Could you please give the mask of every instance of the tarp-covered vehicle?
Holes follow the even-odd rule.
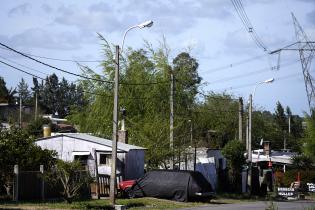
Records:
[[[139,179],[134,181],[130,180],[120,183],[120,187],[123,191],[126,196],[131,197],[152,197],[168,199],[179,201],[186,201],[198,199],[203,198],[210,198],[214,193],[210,183],[208,182],[200,172],[194,171],[185,171],[163,170],[154,170],[146,173],[143,177]]]

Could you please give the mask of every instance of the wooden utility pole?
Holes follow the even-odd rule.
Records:
[[[174,169],[174,132],[173,134],[174,126],[174,76],[173,71],[170,66],[170,77],[171,81],[170,88],[170,147],[172,155],[170,163],[170,169]]]
[[[119,101],[118,101],[119,81],[119,47],[120,46],[116,45],[116,50],[115,61],[116,67],[115,65],[115,70],[114,91],[114,97],[113,118],[113,129],[112,150],[111,167],[110,188],[110,201],[113,206],[115,205],[115,194],[117,185],[116,184],[116,169],[117,149],[118,129],[118,107]]]
[[[21,130],[22,126],[22,101],[21,92],[20,95],[19,102],[20,100],[19,109],[19,127]]]
[[[239,134],[238,132],[239,136],[239,141],[242,142],[243,142],[243,125],[242,127],[243,123],[243,100],[241,96],[239,99]]]
[[[37,120],[38,110],[38,94],[36,89],[35,91],[35,122]]]
[[[248,159],[247,161],[249,165],[248,174],[248,179],[249,193],[251,193],[252,188],[251,190],[252,170],[252,131],[251,133],[252,127],[252,94],[250,94],[249,97],[249,107],[248,116],[249,114],[248,127]]]

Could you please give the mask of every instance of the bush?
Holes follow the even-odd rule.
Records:
[[[307,170],[300,170],[300,176],[302,185],[307,185],[305,184],[311,182],[314,183],[315,181],[315,170],[309,169],[305,169]],[[283,181],[283,185],[288,187],[292,184],[291,183],[297,180],[297,176],[299,171],[298,169],[289,169],[291,170],[287,170],[284,174]]]
[[[71,204],[72,200],[81,196],[81,192],[83,192],[85,187],[89,186],[89,185],[92,181],[93,180],[88,171],[84,169],[84,168],[79,161],[68,162],[60,160],[58,160],[56,166],[50,171],[46,173],[45,178],[47,180],[51,183],[54,184],[61,183],[63,190],[61,193],[66,201]]]
[[[241,187],[241,173],[242,167],[245,163],[245,159],[244,155],[245,147],[243,143],[242,143],[238,140],[233,140],[228,142],[225,146],[222,151],[222,153],[227,160],[228,169],[228,173],[230,181],[230,186],[232,186],[232,191],[240,191]]]

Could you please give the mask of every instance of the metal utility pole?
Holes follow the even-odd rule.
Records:
[[[243,123],[243,100],[241,96],[239,99],[239,141],[242,142],[243,142],[243,125],[242,127]]]
[[[19,107],[19,127],[21,130],[22,126],[22,98],[20,93],[19,98],[20,102]]]
[[[118,108],[119,100],[118,102],[119,82],[119,47],[117,44],[115,48],[116,49],[115,54],[115,65],[116,63],[115,70],[114,91],[114,97],[113,118],[113,129],[112,150],[111,167],[110,188],[110,201],[113,206],[115,205],[115,192],[117,187],[116,180],[116,169],[117,149],[118,129]]]
[[[173,134],[174,126],[174,76],[173,71],[174,70],[170,69],[170,77],[171,81],[170,88],[170,147],[172,154],[171,160],[170,163],[170,169],[174,169],[174,132]]]

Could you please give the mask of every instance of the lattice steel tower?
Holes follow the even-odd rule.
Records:
[[[298,42],[298,49],[300,57],[303,72],[307,96],[310,110],[310,114],[315,108],[315,93],[314,80],[310,73],[312,60],[313,59],[315,47],[314,42],[311,42],[308,38],[302,27],[301,27],[293,13],[291,13],[295,30],[296,37]]]

